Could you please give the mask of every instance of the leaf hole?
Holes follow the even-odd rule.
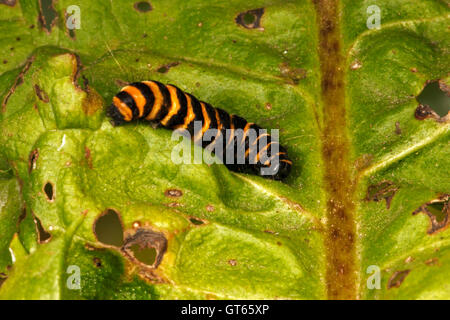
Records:
[[[424,213],[429,217],[430,221],[430,226],[427,232],[430,235],[434,234],[443,230],[449,225],[450,219],[449,220],[450,212],[450,206],[449,201],[450,195],[445,194],[423,205],[414,211],[413,215],[420,213]]]
[[[30,173],[34,170],[36,169],[36,163],[39,157],[39,152],[37,148],[30,153],[29,158],[28,166],[29,172]]]
[[[47,182],[44,186],[44,190],[43,188],[46,197],[49,202],[53,202],[55,198],[54,199],[55,194],[54,191],[54,187],[52,183],[51,182]]]
[[[192,224],[197,225],[202,225],[206,223],[202,220],[194,217],[190,217],[189,219]]]
[[[444,81],[441,80],[437,81],[429,81],[425,86],[421,93],[417,97],[417,101],[420,103],[415,113],[415,117],[420,120],[431,118],[438,120],[450,114],[450,88]]]
[[[94,233],[98,241],[106,245],[121,247],[123,244],[123,229],[121,220],[119,215],[116,211],[112,209],[108,209],[98,217],[93,226]]]
[[[54,7],[53,0],[39,0],[39,15],[38,19],[41,26],[47,33],[51,33],[52,27],[56,24],[58,16],[57,12]]]
[[[51,234],[44,229],[40,220],[40,219],[33,215],[37,233],[38,239],[38,241],[40,244],[49,242],[51,239]]]
[[[134,5],[135,10],[139,11],[140,12],[148,12],[152,10],[153,9],[150,3],[146,1],[142,1],[140,2],[136,2]]]
[[[237,14],[239,15],[234,19],[237,24],[242,26],[247,29],[256,29],[263,30],[265,29],[261,27],[261,19],[264,13],[264,8],[260,8],[256,9],[250,10]]]

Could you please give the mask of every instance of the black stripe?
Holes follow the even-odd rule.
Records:
[[[145,119],[151,111],[155,100],[154,95],[150,88],[148,86],[141,82],[136,82],[129,85],[133,86],[139,90],[144,97],[146,101],[144,108],[143,114],[141,118]]]
[[[207,113],[210,120],[210,124],[209,125],[208,130],[211,130],[210,135],[211,133],[211,141],[205,141],[201,144],[204,148],[214,142],[215,138],[217,135],[217,130],[218,124],[217,122],[215,108],[213,107],[209,104],[205,102],[203,102],[205,106],[205,109]]]
[[[186,96],[185,96],[183,91],[177,87],[173,85],[170,85],[174,87],[175,87],[178,101],[180,107],[177,113],[172,116],[169,120],[166,125],[166,127],[173,128],[180,125],[184,123],[184,120],[187,114],[187,101]]]
[[[118,98],[129,107],[132,111],[132,113],[133,119],[137,119],[139,114],[139,111],[133,98],[131,95],[124,91],[120,91],[116,96]]]
[[[195,134],[194,129],[194,122],[196,121],[200,121],[201,123],[200,129],[202,127],[204,119],[200,102],[197,98],[192,95],[188,93],[186,93],[191,99],[191,103],[193,111],[195,117],[193,121],[191,121],[187,127],[187,129],[193,138]]]
[[[154,120],[155,121],[159,121],[163,119],[167,114],[172,102],[171,103],[171,98],[170,93],[166,87],[166,86],[161,83],[157,81],[151,81],[157,85],[163,97],[163,100],[162,105],[159,111]]]

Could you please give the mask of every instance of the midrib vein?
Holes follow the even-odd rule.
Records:
[[[323,144],[323,156],[325,169],[324,184],[328,199],[327,203],[326,254],[326,288],[329,299],[356,299],[357,268],[355,237],[354,205],[353,201],[354,185],[351,176],[349,156],[349,141],[346,129],[345,90],[344,72],[345,58],[343,54],[342,43],[339,25],[339,0],[313,0],[316,8],[319,38],[319,56],[321,67],[321,85],[324,120],[324,128],[322,132]]]

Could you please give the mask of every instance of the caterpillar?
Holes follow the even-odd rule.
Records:
[[[150,81],[134,82],[122,88],[114,97],[107,114],[112,118],[111,123],[115,126],[135,120],[144,120],[173,130],[184,129],[196,144],[213,151],[231,171],[250,173],[277,180],[281,180],[287,177],[291,171],[292,162],[288,157],[286,149],[280,145],[277,140],[256,124],[247,121],[242,117],[230,114],[220,108],[216,108],[171,84],[165,85],[157,81]]]

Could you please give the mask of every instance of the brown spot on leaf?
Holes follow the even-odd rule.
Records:
[[[395,124],[395,132],[397,135],[401,135],[402,131],[400,127],[400,123],[397,121]]]
[[[16,5],[17,1],[18,0],[0,0],[0,4],[2,4],[13,7],[14,6]]]
[[[164,194],[165,194],[166,197],[173,198],[178,198],[182,196],[183,194],[184,193],[180,190],[176,189],[167,189]]]
[[[28,170],[30,174],[32,171],[32,170],[36,169],[36,163],[38,159],[39,155],[39,153],[38,149],[36,149],[32,151],[29,156],[28,166]]]
[[[149,1],[142,1],[134,3],[134,9],[139,12],[148,12],[152,10],[153,8]]]
[[[123,246],[121,250],[130,260],[141,265],[143,262],[136,258],[136,253],[133,247],[137,246],[141,249],[152,248],[156,250],[156,256],[152,265],[146,265],[152,268],[157,268],[161,262],[165,253],[167,249],[168,242],[164,234],[150,229],[139,228],[134,234],[127,237]]]
[[[85,158],[87,162],[87,164],[90,169],[93,169],[92,158],[91,154],[91,150],[86,146],[85,147]]]
[[[95,267],[100,268],[102,267],[102,262],[100,258],[96,257],[93,258],[93,262],[95,266]]]
[[[272,109],[272,105],[270,103],[266,103],[265,106],[265,107],[267,110],[271,110]]]
[[[365,200],[368,201],[373,201],[378,202],[382,200],[386,200],[386,208],[389,210],[392,199],[397,191],[398,191],[398,187],[397,187],[390,181],[383,181],[375,185],[372,185],[368,187],[367,195]]]
[[[368,167],[372,163],[373,159],[373,155],[371,154],[364,154],[355,160],[355,168],[359,171],[364,169]]]
[[[415,259],[413,257],[409,256],[405,259],[404,263],[405,262],[406,263],[410,263],[414,261]]]
[[[405,279],[408,274],[409,274],[411,270],[405,270],[401,271],[396,271],[391,277],[388,282],[387,287],[388,289],[401,287],[400,286]]]
[[[171,208],[181,207],[182,205],[181,203],[175,202],[170,202],[172,203],[168,203],[167,206]]]
[[[361,62],[357,60],[356,60],[352,62],[350,66],[351,71],[352,70],[356,70],[361,68],[362,66]]]
[[[38,98],[45,103],[47,103],[49,102],[49,98],[46,92],[41,89],[38,84],[35,84],[34,87],[35,92]]]
[[[264,8],[259,8],[257,9],[249,10],[238,14],[236,18],[235,17],[235,22],[239,25],[247,29],[256,29],[262,31],[265,29],[261,26],[261,19],[264,13]]]
[[[206,206],[206,210],[209,212],[214,212],[215,211],[215,207],[213,205],[209,204]]]
[[[173,62],[161,66],[156,69],[157,72],[162,73],[167,73],[170,69],[171,68],[179,65],[181,63],[179,62]]]
[[[229,261],[228,259],[228,264],[232,266],[236,266],[237,265],[237,261],[234,259],[230,259]]]
[[[286,79],[288,83],[293,84],[295,85],[299,83],[302,78],[303,80],[306,76],[306,70],[301,68],[293,68],[286,62],[284,62],[279,65],[279,69],[282,77]]]
[[[87,92],[87,96],[83,99],[82,104],[82,109],[85,114],[89,116],[91,116],[95,114],[100,110],[102,110],[103,106],[103,100],[101,96],[97,92],[92,90],[88,90]]]
[[[427,232],[430,236],[438,232],[442,231],[448,227],[450,219],[449,220],[450,210],[449,200],[450,194],[444,194],[436,199],[429,202],[421,206],[413,212],[413,216],[419,213],[424,213],[429,217],[430,221],[430,226]]]
[[[425,264],[429,266],[435,266],[439,264],[439,259],[435,257],[436,258],[431,258],[425,261]]]

